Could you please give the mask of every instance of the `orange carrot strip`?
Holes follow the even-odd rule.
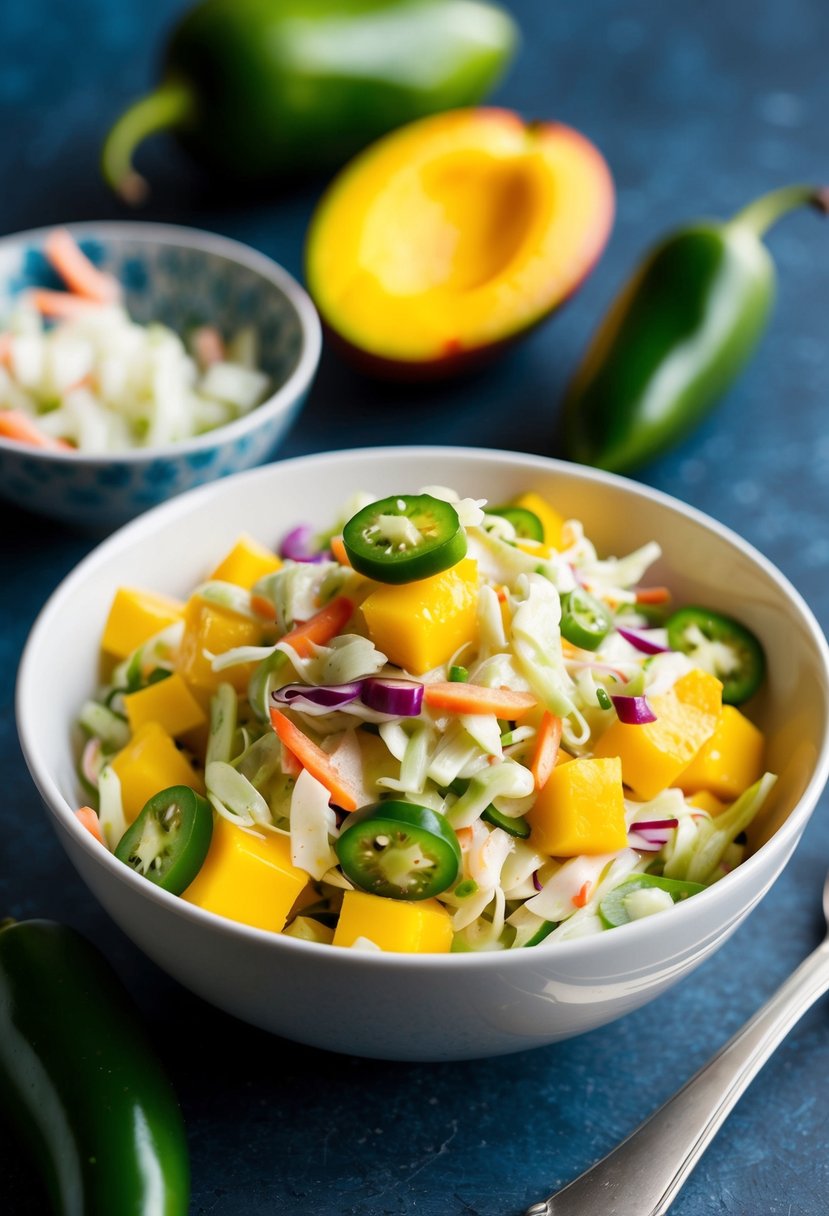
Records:
[[[33,289],[28,294],[27,298],[33,307],[46,318],[58,320],[73,320],[98,312],[102,306],[102,302],[68,292],[45,289]]]
[[[592,885],[591,881],[586,881],[582,886],[577,894],[572,897],[572,902],[576,908],[584,907],[588,902]]]
[[[84,806],[75,811],[76,818],[100,843],[106,847],[99,820],[97,815],[93,809],[88,806]]]
[[[338,596],[307,621],[297,625],[279,640],[287,642],[295,651],[299,657],[306,658],[312,655],[312,645],[325,645],[343,629],[351,616],[354,608],[353,602],[344,596]]]
[[[75,450],[64,440],[54,438],[41,431],[37,426],[26,414],[21,411],[11,409],[0,411],[0,436],[43,449],[69,451]]]
[[[340,565],[347,567],[351,566],[345,547],[343,540],[341,536],[332,536],[329,542],[329,547],[333,557]]]
[[[252,593],[250,602],[252,611],[258,615],[270,621],[275,621],[275,608],[273,603],[264,596],[256,593]]]
[[[347,811],[355,810],[358,804],[357,796],[342,777],[329,756],[278,709],[270,708],[270,716],[272,725],[283,745],[292,753],[302,766],[326,788],[336,804]]]
[[[661,604],[667,602],[671,599],[671,594],[669,588],[662,586],[655,586],[653,587],[642,587],[635,590],[636,603],[649,604]]]
[[[533,693],[518,692],[505,688],[492,688],[461,682],[438,682],[424,686],[424,700],[430,708],[458,714],[471,714],[494,713],[497,717],[510,720],[518,718],[537,704],[537,699]]]
[[[223,340],[218,330],[213,326],[204,325],[195,330],[192,335],[192,344],[197,361],[202,368],[207,368],[218,362],[222,362],[225,358],[225,348]]]
[[[534,777],[536,790],[540,791],[546,783],[555,766],[562,733],[562,719],[550,711],[545,711],[538,729],[530,769]]]
[[[44,252],[47,259],[71,291],[91,301],[102,303],[114,303],[120,296],[120,286],[114,277],[99,270],[83,252],[67,229],[56,229],[50,233],[44,245]]]

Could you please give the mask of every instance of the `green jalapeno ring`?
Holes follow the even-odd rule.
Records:
[[[343,543],[352,566],[359,573],[386,584],[401,584],[420,580],[437,574],[457,564],[467,553],[466,535],[454,507],[449,503],[426,494],[418,495],[394,495],[370,504],[356,513],[343,527]]]
[[[524,539],[540,542],[544,542],[544,529],[543,524],[538,515],[526,508],[514,505],[508,505],[499,507],[487,508],[486,513],[506,519],[515,529],[517,539]]]
[[[456,881],[462,865],[462,856],[456,834],[443,816],[428,808],[398,800],[388,800],[365,807],[350,815],[334,847],[343,872],[360,890],[383,897],[413,901],[428,899],[444,891]]]
[[[750,630],[732,617],[702,607],[690,605],[680,609],[670,617],[667,623],[668,644],[673,649],[686,654],[723,683],[722,699],[725,704],[738,705],[749,699],[759,688],[765,673],[765,655],[760,642]],[[708,643],[725,647],[731,653],[732,661],[725,666],[717,662],[716,654],[708,660],[704,653],[704,646]],[[701,634],[703,639],[701,643],[694,640],[694,632]]]
[[[634,891],[645,888],[655,888],[668,892],[675,903],[699,893],[705,889],[704,885],[686,880],[666,878],[652,874],[641,873],[628,878],[600,901],[598,913],[605,928],[613,928],[630,922],[630,917],[625,907],[625,898]]]
[[[148,801],[137,818],[122,836],[114,852],[116,858],[163,889],[177,895],[182,894],[195,878],[205,861],[212,837],[213,824],[212,811],[206,800],[188,786],[176,786],[159,792]]]
[[[610,612],[598,599],[581,588],[577,587],[561,596],[561,613],[560,631],[565,640],[578,648],[592,651],[596,650],[612,628],[612,618]]]

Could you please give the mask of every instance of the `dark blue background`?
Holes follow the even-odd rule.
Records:
[[[819,899],[829,848],[825,798],[784,877],[727,946],[691,978],[645,1009],[583,1038],[512,1058],[440,1066],[396,1065],[333,1056],[268,1037],[212,1010],[160,974],[111,926],[68,865],[43,815],[16,742],[11,693],[19,652],[39,606],[92,543],[8,506],[3,508],[0,613],[2,805],[0,828],[0,913],[68,919],[99,942],[134,994],[177,1085],[188,1123],[194,1170],[193,1215],[250,1216],[316,1211],[364,1216],[513,1216],[603,1154],[686,1079],[755,1009],[820,938]],[[827,179],[829,6],[822,0],[588,0],[512,0],[525,37],[519,58],[496,99],[531,116],[571,122],[596,141],[610,162],[618,187],[618,219],[607,254],[574,302],[485,374],[458,384],[412,391],[362,381],[327,351],[311,399],[281,453],[413,441],[463,443],[555,454],[552,437],[561,390],[595,323],[641,252],[663,231],[698,213],[727,215],[759,192],[790,181]],[[787,218],[768,240],[780,270],[779,301],[770,330],[752,365],[716,412],[683,447],[641,473],[641,479],[679,496],[741,532],[790,576],[826,627],[829,622],[829,475],[827,315],[829,228],[810,213]],[[0,30],[0,234],[52,222],[123,215],[98,179],[97,148],[112,116],[152,81],[165,34],[182,4],[167,0],[6,0]],[[825,1006],[807,1015],[749,1091],[675,1203],[675,1216],[821,1216],[828,1211],[829,1030]],[[143,216],[197,225],[248,241],[299,274],[303,233],[322,182],[270,199],[214,190],[161,138],[141,158],[156,190]],[[0,1206],[14,1216],[41,1214],[46,1203],[11,1140],[0,1135]]]

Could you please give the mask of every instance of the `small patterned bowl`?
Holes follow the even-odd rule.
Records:
[[[89,456],[36,449],[0,437],[0,494],[26,509],[99,531],[108,531],[155,505],[197,485],[261,464],[269,457],[299,411],[316,372],[321,350],[321,328],[315,308],[301,286],[277,263],[238,242],[198,230],[150,223],[105,222],[68,225],[68,229],[95,264],[115,275],[125,290],[125,302],[131,316],[139,322],[159,321],[180,332],[195,325],[210,324],[229,334],[250,323],[258,332],[262,368],[276,385],[269,398],[245,416],[197,437],[163,447],[144,448],[114,455]],[[27,288],[59,285],[41,250],[49,229],[29,231],[0,239],[0,317],[6,314],[15,296]]]

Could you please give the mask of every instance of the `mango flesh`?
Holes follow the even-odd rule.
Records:
[[[366,370],[401,376],[450,372],[530,328],[569,297],[596,262],[609,236],[614,208],[614,190],[607,164],[594,146],[578,132],[559,124],[526,124],[511,111],[481,108],[452,111],[409,124],[369,147],[334,180],[312,219],[307,243],[306,274],[309,289],[329,330]]]

